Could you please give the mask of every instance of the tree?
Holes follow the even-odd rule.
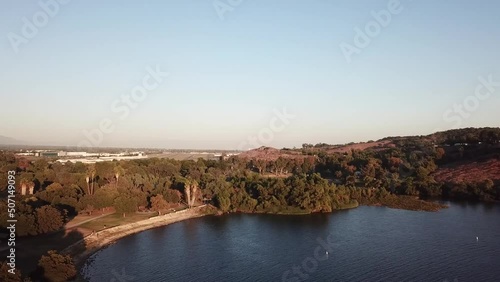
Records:
[[[227,193],[221,192],[223,193],[220,193],[216,194],[215,198],[215,202],[218,207],[224,212],[230,211],[229,210],[231,203],[229,196]]]
[[[105,186],[96,191],[96,192],[91,199],[90,203],[91,203],[97,208],[103,209],[107,207],[110,207],[114,205],[114,201],[120,194],[116,188],[116,187],[109,185],[105,185]]]
[[[419,193],[414,184],[413,178],[411,177],[409,177],[403,182],[400,188],[400,191],[402,194],[414,196],[418,196],[419,194]]]
[[[446,153],[444,149],[440,147],[441,148],[437,148],[436,151],[436,159],[438,160],[442,159],[445,155]]]
[[[288,173],[287,167],[289,162],[288,160],[282,157],[280,157],[276,160],[276,164],[277,174],[278,172],[280,176],[281,175],[285,173]]]
[[[176,204],[180,202],[182,194],[177,190],[171,189],[166,189],[162,191],[162,195],[165,200],[169,203],[174,203]]]
[[[46,205],[36,209],[36,218],[38,227],[38,231],[40,234],[58,230],[63,226],[63,218],[60,212],[55,208],[49,205]]]
[[[186,179],[184,183],[184,190],[186,198],[186,201],[189,208],[193,206],[194,206],[196,200],[198,189],[198,183],[196,180],[189,178],[190,179]]]
[[[418,167],[415,172],[418,181],[420,181],[425,182],[429,180],[428,178],[430,171],[423,167]]]
[[[38,263],[39,269],[44,278],[49,281],[56,282],[60,282],[67,281],[75,277],[77,273],[74,263],[69,255],[62,255],[53,250],[47,252],[47,255],[42,256]]]
[[[191,191],[189,181],[186,181],[184,184],[184,189],[186,200],[186,202],[188,206],[189,209],[190,207],[190,201],[191,201],[190,197]]]
[[[20,185],[21,189],[19,192],[23,195],[30,194],[31,187],[34,187],[34,185],[32,181],[26,178],[22,178],[20,181]]]
[[[86,176],[85,181],[86,179],[87,187],[87,194],[90,195],[91,195],[90,186],[89,187],[90,177],[88,176]]]
[[[37,235],[38,233],[38,228],[36,222],[35,216],[32,214],[24,213],[20,213],[17,218],[16,232],[18,236]]]
[[[346,177],[346,185],[351,186],[355,186],[355,181],[356,181],[354,176],[350,175]]]
[[[116,185],[118,185],[119,177],[124,174],[125,170],[119,165],[118,164],[115,168],[114,166],[114,170],[116,181]]]
[[[108,184],[109,184],[115,181],[115,164],[112,162],[99,162],[94,164],[95,168],[96,179],[100,182],[101,185]]]
[[[161,210],[163,210],[167,208],[168,207],[168,203],[166,202],[161,194],[158,194],[158,195],[151,197],[150,200],[152,209],[158,212],[159,215],[161,215]]]
[[[22,276],[20,270],[16,269],[14,269],[14,273],[10,272],[9,273],[10,268],[7,263],[6,261],[5,261],[0,264],[0,281],[5,282],[19,282],[23,281],[22,278]]]
[[[136,212],[138,203],[136,198],[129,195],[121,195],[114,200],[114,206],[117,212],[123,214],[124,218],[128,212]]]
[[[63,190],[63,188],[61,184],[56,182],[53,183],[48,186],[47,185],[46,191],[51,192],[57,192]]]
[[[190,205],[191,207],[194,206],[196,200],[198,188],[198,183],[195,181],[191,181],[191,186],[190,184],[191,192],[191,201]]]
[[[481,184],[481,188],[486,192],[488,192],[492,191],[492,190],[494,186],[494,182],[490,179],[488,179],[484,180]]]
[[[302,146],[303,149],[313,148],[315,146],[313,144],[307,143],[303,143]]]
[[[266,166],[267,168],[267,163],[266,161],[262,159],[258,159],[255,163],[256,164],[254,164],[257,169],[258,169],[259,173],[259,174],[263,174],[265,171]]]
[[[87,181],[89,195],[95,194],[94,193],[94,185],[95,179],[96,169],[94,164],[92,164],[87,167],[87,172],[86,183]],[[89,182],[89,180],[91,184],[89,187]]]

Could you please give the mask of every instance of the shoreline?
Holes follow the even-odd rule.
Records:
[[[224,214],[213,213],[207,212],[211,205],[202,205],[196,207],[158,216],[132,223],[117,226],[100,231],[88,236],[77,242],[65,248],[61,253],[70,255],[78,272],[77,278],[82,278],[81,272],[87,261],[93,254],[106,247],[127,236],[158,227],[166,226],[170,224],[182,221],[189,219],[202,217],[210,214],[221,215]],[[338,210],[344,210],[353,209],[362,206],[383,206],[398,209],[418,211],[425,211],[425,209],[410,209],[399,207],[393,207],[381,203],[369,204],[366,203],[344,208]],[[239,213],[246,214],[270,214],[291,216],[308,215],[313,214],[318,212],[292,213],[287,212],[281,213],[253,212],[251,213],[239,211]],[[441,209],[447,206],[441,205]]]
[[[210,206],[206,205],[202,205],[197,207],[154,217],[136,222],[118,226],[96,232],[69,246],[62,250],[61,253],[70,255],[79,273],[86,262],[94,253],[124,237],[150,229],[163,226],[189,219],[201,217],[210,214],[205,211]]]

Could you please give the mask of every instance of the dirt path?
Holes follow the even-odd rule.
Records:
[[[88,236],[63,250],[62,253],[69,254],[73,257],[73,260],[79,269],[88,257],[103,247],[110,244],[119,239],[129,235],[153,228],[170,224],[176,222],[192,218],[200,217],[207,214],[205,211],[206,205],[202,205],[197,207],[147,219],[133,223],[123,225],[110,228],[100,231]]]

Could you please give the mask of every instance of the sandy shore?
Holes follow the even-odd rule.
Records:
[[[92,235],[90,235],[63,250],[62,253],[71,255],[77,268],[81,268],[85,262],[87,258],[100,249],[110,244],[123,237],[149,229],[166,225],[188,219],[200,217],[206,215],[205,208],[208,206],[204,205],[189,209],[151,218],[133,223],[118,226],[97,232]]]

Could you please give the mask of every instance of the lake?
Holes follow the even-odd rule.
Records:
[[[437,212],[418,212],[378,207],[363,207],[334,213],[298,216],[235,214],[202,217],[139,233],[125,238],[91,256],[82,272],[89,281],[294,281],[496,281],[500,278],[500,205],[494,205],[446,202],[450,207]]]

